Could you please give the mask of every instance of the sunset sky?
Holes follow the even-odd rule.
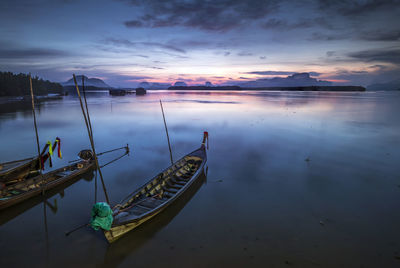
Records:
[[[207,81],[217,84],[229,84],[277,76],[286,76],[296,72],[312,72],[312,76],[318,79],[353,85],[367,85],[378,82],[394,80],[400,76],[400,0],[386,1],[326,1],[264,1],[214,0],[210,1],[182,0],[169,1],[103,0],[91,1],[57,0],[20,1],[2,0],[0,4],[0,71],[29,72],[49,80],[62,82],[68,80],[73,73],[100,78],[112,86],[135,86],[141,81],[173,83],[182,80],[190,84],[203,84]]]

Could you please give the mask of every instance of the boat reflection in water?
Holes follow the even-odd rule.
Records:
[[[174,217],[180,213],[180,212],[192,198],[207,180],[207,175],[208,167],[205,167],[201,175],[184,193],[161,213],[144,224],[126,234],[121,238],[115,242],[109,245],[105,254],[104,263],[103,262],[104,267],[117,267],[126,258],[142,246],[148,241],[159,231],[170,223]]]
[[[50,209],[53,213],[57,213],[58,208],[57,205],[57,199],[52,203],[47,200],[59,193],[61,199],[64,197],[64,190],[73,184],[82,179],[89,181],[93,179],[95,172],[92,170],[90,170],[85,173],[70,180],[48,191],[46,191],[44,195],[42,194],[20,203],[1,211],[0,216],[0,226],[8,222],[23,213],[37,205],[44,202]]]

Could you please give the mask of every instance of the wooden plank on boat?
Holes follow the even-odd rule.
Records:
[[[94,166],[94,162],[90,160],[91,161],[81,160],[83,161],[64,167],[60,168],[50,172],[43,174],[37,176],[6,187],[0,190],[0,209],[4,209],[28,199],[34,196],[41,194],[45,191],[49,190],[82,174],[89,170]]]
[[[151,209],[142,207],[139,205],[135,205],[135,206],[129,209],[128,212],[128,213],[132,213],[136,215],[141,215],[149,211]]]
[[[10,162],[2,163],[0,165],[3,169],[0,169],[0,182],[1,182],[7,185],[13,184],[13,183],[24,180],[31,172],[38,170],[38,163],[37,158],[33,157],[25,159]]]
[[[150,198],[148,199],[147,199],[141,203],[141,205],[154,208],[158,206],[163,203],[163,200],[154,198]]]
[[[176,185],[183,186],[187,183],[180,181],[179,181],[173,177],[169,180],[172,182]]]

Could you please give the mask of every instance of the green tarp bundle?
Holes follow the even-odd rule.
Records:
[[[106,230],[110,230],[112,223],[113,222],[112,211],[110,207],[107,203],[101,202],[97,202],[99,203],[94,204],[91,213],[91,219],[90,223],[91,227],[95,230],[99,230],[100,228]]]

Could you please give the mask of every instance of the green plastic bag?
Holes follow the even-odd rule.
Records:
[[[99,203],[94,204],[92,208],[91,215],[91,219],[90,223],[91,227],[95,230],[99,230],[100,228],[106,230],[110,230],[113,220],[112,213],[113,213],[110,207],[107,203],[101,202],[97,202]]]

